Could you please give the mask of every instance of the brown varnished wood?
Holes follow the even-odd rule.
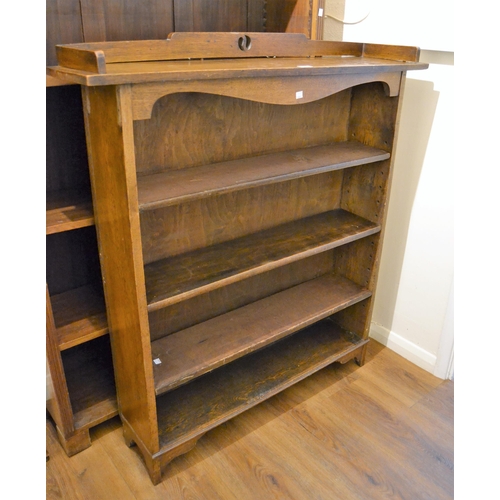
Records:
[[[76,345],[106,333],[106,321],[102,312],[94,314],[84,310],[89,304],[87,298],[78,294],[101,277],[93,233],[86,228],[94,224],[93,214],[89,205],[90,193],[83,134],[82,113],[79,90],[76,86],[63,88],[68,82],[47,75],[48,98],[47,133],[47,235],[59,234],[56,238],[47,238],[48,246],[47,271],[51,289],[58,294],[50,299],[55,303],[55,313],[64,324],[58,331],[60,349],[72,349]],[[165,38],[169,32],[174,31],[172,24],[172,2],[149,2],[147,6],[142,6],[133,1],[127,0],[121,2],[86,0],[79,2],[71,0],[48,1],[47,8],[47,65],[56,64],[54,44],[103,40],[123,40]],[[113,410],[105,410],[111,403],[104,401],[89,408],[83,408],[72,415],[77,428],[86,428],[102,421],[106,413],[113,414]],[[248,11],[247,26],[241,28],[251,32],[265,30],[265,2],[259,1],[246,6]],[[223,9],[218,8],[229,1],[221,0],[219,7],[210,1],[210,9],[217,12],[217,18],[211,19],[206,14],[201,15],[208,32],[213,30],[218,22],[222,27],[228,20],[221,17]],[[73,434],[69,448],[73,451],[89,445],[88,431]],[[86,54],[81,60],[89,67],[95,66],[103,68],[105,60],[103,52],[100,58],[93,55],[89,58]],[[201,4],[194,7],[194,15],[200,19]],[[228,9],[226,17],[234,17],[235,9]],[[77,300],[59,300],[63,296],[74,296]],[[78,237],[69,234],[78,232],[82,228],[86,229]],[[304,24],[311,21],[303,19]]]
[[[404,91],[405,75],[403,73],[399,97],[388,97],[379,84],[371,84],[354,89],[349,124],[349,136],[372,146],[379,147],[392,153],[390,159],[369,166],[363,171],[350,170],[345,181],[341,205],[371,220],[380,222],[382,228],[381,233],[359,245],[353,245],[353,252],[349,253],[347,248],[341,250],[336,254],[334,268],[341,269],[340,273],[356,282],[365,286],[375,294],[386,219],[393,168],[396,136],[401,110],[400,104]],[[343,328],[350,328],[364,338],[368,338],[374,298],[349,310],[342,311],[337,320]],[[366,347],[358,361],[363,364],[366,352]]]
[[[299,2],[296,0],[287,0],[283,1],[277,0],[266,0],[266,12],[267,16],[266,23],[266,31],[272,32],[303,33],[313,40],[322,38],[323,33],[318,24],[318,12],[320,8],[324,8],[325,0],[310,0],[307,2]]]
[[[316,215],[339,207],[342,182],[342,172],[336,171],[329,173],[267,185],[254,190],[241,190],[214,197],[205,198],[184,204],[170,206],[141,214],[141,227],[144,261],[147,264],[176,255],[242,237],[305,217]],[[296,199],[302,199],[303,203],[297,203]]]
[[[116,381],[120,396],[120,411],[134,427],[148,448],[154,452],[158,447],[152,370],[149,353],[150,349],[147,331],[147,317],[142,259],[134,166],[133,136],[130,100],[130,90],[126,87],[119,88],[108,87],[101,89],[84,89],[84,106],[96,224],[100,248],[114,248],[113,252],[101,253],[105,297],[107,305],[108,324],[115,337],[123,337],[119,343],[112,339]],[[106,134],[99,133],[103,122],[109,122],[113,124],[106,128]],[[133,381],[126,376],[130,369],[137,374]]]
[[[146,61],[165,61],[179,59],[208,59],[270,57],[306,57],[328,55],[344,55],[361,56],[363,52],[363,44],[348,42],[334,42],[312,41],[304,34],[290,33],[285,36],[281,33],[203,32],[194,33],[176,32],[170,34],[165,40],[139,40],[132,43],[125,41],[107,42],[106,44],[96,43],[71,44],[71,46],[58,45],[56,49],[59,63],[67,68],[80,69],[79,61],[82,57],[77,54],[103,51],[106,64]],[[241,39],[247,37],[246,46],[242,48]],[[104,71],[96,66],[92,71],[99,73]]]
[[[229,0],[217,0],[208,2],[205,0],[192,0],[190,3],[183,0],[174,0],[175,24],[175,32],[216,32],[225,31],[236,32],[248,30],[249,28],[248,10],[253,1]],[[262,16],[262,12],[257,12],[253,12]]]
[[[86,429],[118,414],[111,350],[108,336],[101,337],[82,344],[62,352],[62,358],[66,375],[66,381],[71,401],[75,428],[77,430]]]
[[[327,76],[322,75],[313,78],[306,76],[288,79],[268,77],[256,78],[240,78],[236,80],[221,79],[204,81],[194,81],[190,80],[172,83],[151,83],[138,86],[133,88],[134,102],[134,119],[139,120],[150,119],[154,105],[158,99],[172,92],[200,92],[245,99],[262,103],[275,104],[305,104],[335,94],[352,86],[374,81],[383,82],[387,95],[393,96],[398,95],[400,84],[400,73],[375,73],[367,75],[362,74],[340,75],[333,81]],[[302,66],[306,68],[310,66],[306,61]]]
[[[385,211],[401,83],[407,69],[424,69],[414,48],[369,47],[364,44],[315,43],[304,37],[250,33],[175,33],[169,40],[116,42],[59,48],[62,65],[48,70],[50,75],[84,84],[84,108],[94,204],[119,399],[120,415],[126,425],[125,440],[138,446],[153,484],[160,483],[167,462],[190,449],[201,435],[332,363],[364,362]],[[284,157],[288,152],[347,141],[378,150],[376,156],[355,157],[337,168],[327,162],[327,172],[288,169],[283,174],[262,162]],[[149,178],[156,192],[151,206],[140,203],[139,196],[147,192],[140,183]],[[172,181],[184,186],[199,176],[202,184],[182,194]],[[153,362],[159,358],[164,372],[154,385]],[[239,180],[239,170],[248,171],[263,170]],[[195,309],[220,301],[207,313]],[[167,352],[174,356],[174,362],[162,364]],[[297,265],[305,261],[306,267],[298,274]],[[178,311],[182,316],[166,325]]]
[[[82,22],[80,12],[80,0],[46,0],[46,64],[50,66],[57,63],[57,59],[55,47],[56,44],[76,43],[80,43],[84,41],[82,27]]]
[[[375,233],[381,228],[340,209],[282,225],[244,237],[149,264],[145,268],[148,308],[151,311],[202,293],[301,259]],[[196,275],[191,271],[196,269]]]
[[[195,199],[276,182],[307,176],[387,159],[390,155],[384,151],[366,147],[358,142],[343,142],[247,158],[203,166],[197,168],[169,171],[154,175],[142,176],[138,179],[139,201],[139,210],[148,210]]]
[[[304,34],[296,33],[254,33],[236,32],[224,33],[202,32],[192,33],[174,32],[164,40],[110,41],[106,43],[88,43],[65,45],[58,45],[56,49],[59,63],[67,68],[80,69],[77,53],[103,51],[106,67],[96,67],[90,70],[100,74],[107,71],[107,65],[118,63],[130,63],[142,61],[165,61],[179,59],[212,59],[270,57],[365,56],[382,59],[418,62],[418,51],[412,47],[365,44],[352,42],[337,42],[312,40]]]
[[[47,235],[94,225],[94,220],[91,200],[84,194],[84,195],[78,190],[63,190],[61,191],[46,193],[46,233]]]
[[[128,498],[123,485],[137,498],[160,499],[164,498],[212,500],[216,498],[231,499],[283,497],[302,499],[335,497],[345,499],[397,497],[419,498],[424,495],[437,500],[451,500],[454,496],[454,451],[453,428],[454,382],[439,380],[375,341],[370,341],[366,363],[360,368],[353,363],[331,365],[206,434],[192,451],[172,460],[157,486],[153,486],[136,448],[129,449],[123,444],[122,426],[118,418],[113,419],[91,430],[92,448],[69,459],[59,445],[52,422],[47,422],[47,448],[50,458],[46,465],[47,500],[93,498]],[[349,404],[351,397],[357,398],[358,404]]]
[[[142,40],[166,38],[168,34],[174,30],[173,1],[151,0],[143,3],[132,0],[122,0],[118,2],[111,0],[80,0],[83,32],[85,42],[90,42],[124,40]]]
[[[151,83],[169,80],[174,81],[182,81],[188,79],[212,80],[217,79],[238,78],[308,76],[312,74],[319,76],[334,75],[344,77],[365,74],[365,79],[386,73],[400,72],[409,69],[425,69],[429,65],[422,63],[410,63],[389,59],[368,59],[361,57],[327,56],[323,57],[297,57],[236,59],[230,64],[225,59],[213,59],[178,61],[151,61],[131,63],[114,63],[106,66],[106,73],[91,72],[60,66],[47,67],[47,74],[70,83],[77,83],[88,86],[111,85],[131,83]],[[388,76],[392,94],[397,92],[393,80]]]
[[[154,363],[155,388],[157,396],[187,382],[192,379],[263,347],[356,303],[368,297],[370,292],[341,277],[329,274],[306,282],[189,328],[163,338],[151,344]],[[303,297],[308,297],[309,301],[304,301]]]
[[[163,452],[174,448],[253,406],[329,364],[339,359],[350,351],[358,348],[362,341],[341,330],[327,319],[313,326],[268,347],[258,353],[244,357],[199,379],[198,384],[188,384],[165,394],[158,400],[158,410],[161,433],[160,438]]]
[[[46,356],[49,381],[49,388],[47,396],[47,406],[52,415],[57,427],[63,435],[68,436],[74,432],[74,427],[71,409],[71,405],[67,388],[63,365],[58,345],[57,334],[49,291],[48,287],[46,287]]]
[[[51,302],[54,314],[58,342],[58,346],[61,351],[70,348],[108,333],[107,321],[105,311],[105,307],[101,285],[86,285],[51,297]]]
[[[279,106],[208,94],[184,93],[166,96],[158,101],[154,108],[151,120],[135,121],[134,126],[137,172],[141,174],[205,165],[268,153],[284,151],[347,140],[347,123],[350,106],[350,91],[346,90],[322,100],[299,106]]]
[[[253,302],[320,276],[332,271],[332,252],[324,252],[288,265],[283,266],[266,273],[265,277],[258,275],[169,306],[149,313],[150,336],[153,341],[177,331],[187,328]]]

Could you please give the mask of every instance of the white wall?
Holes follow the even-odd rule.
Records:
[[[344,21],[357,23],[345,25],[343,39],[348,41],[417,46],[423,49],[446,52],[452,52],[454,48],[454,0],[418,0],[418,2],[411,2],[403,0],[345,0],[345,10]],[[355,22],[367,16],[360,24]]]
[[[346,0],[343,16],[339,15],[337,5],[326,3],[326,14],[338,17],[351,24],[343,24],[343,40],[418,46],[422,49],[420,60],[430,64],[429,70],[408,72],[403,100],[399,134],[395,156],[393,184],[389,206],[385,238],[370,335],[411,361],[441,378],[450,378],[453,373],[453,285],[454,281],[453,180],[455,166],[453,150],[454,56],[453,51],[452,0],[421,0],[417,8],[400,0]],[[328,23],[339,22],[329,17]]]
[[[421,367],[441,378],[449,378],[448,367],[453,351],[453,323],[451,319],[453,308],[454,244],[453,190],[454,164],[453,146],[453,92],[454,70],[452,53],[422,51],[421,60],[431,63],[429,69],[421,72],[409,72],[403,100],[399,135],[395,156],[394,173],[379,280],[372,321],[372,336]]]

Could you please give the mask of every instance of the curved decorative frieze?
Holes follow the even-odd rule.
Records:
[[[155,104],[160,98],[169,94],[181,92],[199,92],[238,98],[270,104],[292,105],[312,102],[357,85],[378,81],[383,83],[386,94],[392,97],[399,95],[401,72],[391,73],[384,73],[338,75],[334,78],[328,75],[313,76],[273,77],[229,79],[180,81],[172,82],[150,83],[132,86],[133,120],[142,120],[151,118],[152,111]]]

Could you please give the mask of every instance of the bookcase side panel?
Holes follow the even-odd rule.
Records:
[[[119,407],[122,416],[133,428],[138,440],[152,453],[158,451],[158,439],[146,303],[135,172],[130,96],[129,87],[84,88],[83,95],[87,138],[95,215],[113,355]]]

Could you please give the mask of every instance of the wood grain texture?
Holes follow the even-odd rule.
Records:
[[[277,106],[214,95],[182,93],[166,96],[156,103],[151,120],[134,122],[137,170],[141,174],[199,166],[275,152],[285,151],[333,142],[339,142],[347,139],[347,122],[350,105],[350,91],[345,91],[316,102],[299,106]]]
[[[327,273],[332,270],[332,257],[331,252],[324,252],[265,273],[264,279],[259,275],[232,284],[149,313],[149,326],[152,341],[220,315],[246,305]]]
[[[339,77],[358,74],[374,75],[371,81],[376,81],[375,75],[426,69],[429,64],[416,62],[407,62],[390,59],[336,56],[320,57],[301,56],[296,55],[289,57],[259,57],[236,59],[231,60],[211,59],[162,61],[118,62],[106,65],[106,72],[97,73],[98,68],[91,72],[66,66],[53,66],[47,68],[47,74],[59,79],[88,86],[146,83],[192,79],[205,80],[235,78],[255,78],[305,76],[334,76]],[[85,46],[59,46],[58,51],[66,52],[67,65],[78,66],[78,60],[83,59],[80,53],[74,62],[69,62],[72,57],[70,51],[81,52],[86,50]],[[92,53],[97,54],[102,44],[98,44]]]
[[[282,225],[230,241],[149,264],[145,268],[148,309],[151,311],[185,299],[301,259],[336,247],[380,231],[378,226],[341,210],[335,210]]]
[[[306,34],[296,33],[220,32],[196,32],[186,33],[179,30],[169,35],[167,39],[147,40],[145,36],[141,40],[58,45],[58,59],[61,67],[79,70],[86,67],[80,65],[79,61],[85,62],[93,53],[102,52],[106,67],[95,69],[94,73],[114,72],[112,65],[122,63],[136,63],[146,61],[165,61],[197,59],[240,59],[272,57],[305,58],[337,56],[371,57],[375,59],[411,63],[418,61],[418,48],[402,46],[373,45],[351,42],[311,40]],[[235,0],[218,0],[230,8],[243,9],[235,15],[234,22],[242,23],[236,19],[246,8],[241,2],[228,5]],[[211,13],[217,14],[211,5]]]
[[[236,191],[219,196],[201,199],[190,203],[171,206],[161,209],[141,213],[141,235],[143,243],[144,262],[148,264],[161,259],[213,245],[261,231],[305,217],[313,216],[339,207],[342,182],[342,173],[338,171],[260,187],[256,189]]]
[[[210,319],[286,289],[328,273],[332,271],[332,252],[324,252],[288,265],[280,267],[269,272],[249,278],[178,303],[149,313],[150,336],[152,341]]]
[[[89,285],[77,288],[61,294],[53,295],[50,300],[51,300],[56,328],[59,349],[64,350],[106,334],[108,333],[107,323],[104,300],[102,290],[102,284],[96,285]]]
[[[144,61],[168,61],[182,59],[214,59],[273,57],[309,57],[339,55],[361,56],[363,52],[363,43],[310,40],[304,33],[255,33],[229,31],[203,32],[199,30],[178,30],[167,37],[154,40],[143,39],[135,41],[111,41],[103,43],[60,44],[58,52],[64,59],[63,67],[79,69],[78,61],[72,61],[72,56],[78,52],[89,54],[98,51],[103,52],[107,66],[119,63],[134,63]],[[241,2],[237,3],[233,0],[217,0],[240,12],[247,9]],[[216,18],[217,12],[210,6],[211,14]],[[196,15],[195,11],[186,4],[186,9]],[[384,50],[380,50],[380,54],[384,54]],[[191,20],[192,25],[197,20]],[[399,52],[405,52],[403,47]],[[388,52],[392,51],[389,45]],[[236,23],[241,22],[235,19]]]
[[[47,393],[47,407],[51,414],[60,432],[63,436],[70,436],[74,431],[74,423],[64,369],[58,344],[57,332],[48,287],[46,289],[46,358],[49,381],[49,385]]]
[[[242,76],[237,79],[222,78],[207,80],[195,80],[183,78],[176,78],[175,73],[169,72],[169,82],[156,83],[152,82],[133,88],[133,111],[134,119],[139,120],[150,119],[157,100],[169,94],[181,92],[198,92],[242,99],[268,104],[289,105],[301,105],[325,98],[354,86],[370,82],[382,82],[386,93],[390,96],[395,96],[399,94],[401,77],[400,73],[382,72],[363,74],[358,73],[339,75],[333,80],[327,75],[308,76],[304,75],[289,79],[264,75],[263,77],[255,76],[250,78]],[[308,62],[316,64],[316,60],[306,60],[297,63],[297,68],[307,68],[312,67]],[[192,69],[196,69],[194,61]]]
[[[209,2],[205,0],[193,0],[189,2],[182,0],[174,0],[174,6],[175,18],[174,23],[176,32],[215,32],[228,31],[233,32],[246,31],[249,29],[248,11],[248,4],[252,3],[251,1],[231,0],[217,0]]]
[[[49,66],[57,63],[55,44],[79,43],[84,41],[82,23],[80,9],[80,0],[46,0],[46,64]]]
[[[96,425],[106,419],[118,414],[113,368],[109,337],[105,336],[79,345],[71,349],[63,351],[62,356],[68,389],[71,401],[71,405],[74,416],[75,428],[81,429]]]
[[[94,213],[99,240],[105,298],[107,306],[107,317],[111,335],[120,337],[122,342],[113,342],[113,355],[117,388],[120,393],[120,410],[127,420],[135,424],[137,433],[151,451],[158,447],[154,405],[154,392],[148,333],[143,268],[134,166],[134,156],[130,110],[130,93],[128,88],[107,87],[100,89],[84,89],[85,118],[94,204]],[[132,378],[125,376],[129,369],[136,375]],[[101,123],[109,123],[104,130]]]
[[[360,345],[360,340],[337,327],[330,321],[324,320],[268,347],[258,353],[246,356],[199,378],[194,382],[162,395],[158,400],[158,415],[162,452],[176,448],[182,443],[201,434],[277,393],[334,361]]]
[[[62,191],[52,192],[46,194],[46,234],[52,234],[94,225],[94,220],[92,207],[92,203],[87,195],[83,195],[79,190],[67,190]]]
[[[292,179],[384,160],[389,157],[389,153],[373,148],[369,148],[357,142],[343,142],[318,146],[218,163],[182,170],[169,170],[164,173],[142,176],[138,179],[139,207],[143,211],[214,195]]]
[[[204,322],[153,342],[152,347],[156,394],[161,394],[187,382],[192,379],[250,353],[325,318],[370,296],[370,292],[343,278],[333,275],[324,275]],[[302,300],[304,296],[308,297],[308,302]]]
[[[173,1],[149,0],[146,4],[132,0],[122,0],[118,2],[114,0],[80,0],[81,6],[81,14],[84,38],[85,42],[90,42],[124,40],[145,40],[166,38],[174,29]]]
[[[129,498],[127,488],[134,498],[225,499],[281,498],[329,500],[333,497],[347,500],[396,498],[426,498],[450,500],[454,497],[453,432],[453,382],[439,380],[372,340],[368,345],[367,361],[362,368],[352,363],[330,366],[206,434],[192,451],[173,460],[157,486],[152,485],[137,449],[124,446],[120,420],[114,419],[91,430],[93,447],[70,459],[66,456],[58,443],[51,422],[47,426],[47,448],[50,458],[46,466],[47,499],[113,498],[118,487],[121,498]],[[362,406],[350,405],[349,422],[345,421],[346,404],[352,385],[358,394],[367,398]],[[366,422],[368,418],[371,424],[362,432],[350,422]],[[97,487],[101,496],[91,496]],[[80,475],[86,465],[86,474]]]

